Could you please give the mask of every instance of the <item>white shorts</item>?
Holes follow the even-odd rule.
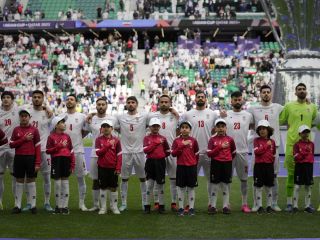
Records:
[[[98,180],[98,164],[97,166],[98,157],[91,157],[90,166],[90,177],[94,180]]]
[[[166,169],[168,176],[170,179],[174,179],[176,178],[176,174],[177,164],[176,157],[174,157],[170,155],[171,156],[166,157]]]
[[[144,178],[146,177],[145,172],[145,160],[146,162],[145,154],[142,152],[138,153],[123,153],[122,156],[121,179],[127,179],[131,176],[133,168],[134,166],[135,174],[136,174],[138,178]]]
[[[84,155],[83,153],[75,153],[75,169],[74,174],[78,177],[82,177],[86,175],[87,173],[86,164],[85,160]]]
[[[15,150],[13,149],[6,149],[1,151],[0,152],[0,174],[4,174],[7,168],[9,169],[10,173],[13,173],[13,166]]]
[[[51,160],[50,155],[46,154],[46,152],[41,152],[41,164],[40,169],[41,173],[50,173],[51,171]]]
[[[248,178],[248,154],[246,153],[236,153],[236,155],[232,162],[232,169],[236,169],[237,176],[238,176],[241,181],[246,181]]]
[[[197,166],[197,170],[198,176],[202,166],[203,170],[203,171],[205,175],[208,178],[206,179],[210,179],[210,170],[211,162],[211,158],[208,157],[207,154],[203,154],[199,155],[199,161]]]

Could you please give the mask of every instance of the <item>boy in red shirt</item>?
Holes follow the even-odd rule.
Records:
[[[69,203],[69,181],[68,179],[70,175],[74,170],[75,166],[75,158],[71,139],[69,135],[65,133],[66,127],[65,121],[67,120],[67,115],[63,116],[58,116],[53,119],[51,124],[53,128],[52,133],[48,136],[46,148],[46,153],[51,155],[51,176],[54,180],[55,199],[56,205],[54,212],[54,214],[69,214],[68,201]]]
[[[273,134],[273,129],[270,124],[267,120],[260,120],[256,129],[256,133],[260,136],[254,139],[254,148],[255,160],[253,173],[254,185],[256,189],[256,201],[258,209],[256,213],[260,214],[264,212],[262,205],[262,187],[265,186],[267,197],[267,207],[266,209],[267,213],[271,213],[275,211],[272,208],[272,188],[274,185],[274,163],[276,151],[276,146],[274,140],[270,138]]]
[[[101,122],[101,131],[102,135],[97,138],[95,142],[96,153],[98,157],[98,179],[100,187],[100,191],[101,209],[99,210],[99,214],[105,214],[107,210],[106,206],[107,194],[110,191],[110,205],[111,211],[115,214],[120,214],[120,212],[117,205],[118,201],[118,194],[117,190],[118,184],[118,176],[121,172],[122,160],[122,152],[120,140],[116,137],[112,135],[113,126],[113,122],[109,120],[105,120]]]
[[[309,140],[310,128],[306,125],[301,125],[299,129],[300,140],[294,145],[293,152],[294,157],[295,161],[294,178],[294,183],[293,210],[295,214],[298,210],[298,206],[299,190],[301,185],[305,185],[305,207],[304,211],[308,213],[312,213],[315,211],[311,205],[311,193],[312,185],[314,184],[313,177],[314,150],[314,143]]]
[[[176,182],[178,197],[179,206],[178,215],[183,217],[184,213],[184,202],[186,187],[188,191],[189,209],[189,215],[193,216],[195,213],[194,209],[195,197],[195,187],[198,186],[197,177],[197,166],[199,159],[199,148],[198,143],[196,139],[190,136],[190,134],[192,127],[191,123],[187,121],[182,121],[179,126],[179,128],[181,135],[175,139],[172,145],[172,156],[177,157],[177,163]]]
[[[20,126],[15,127],[13,131],[12,136],[9,143],[10,148],[15,148],[14,164],[13,168],[14,168],[13,174],[16,179],[15,206],[12,210],[12,213],[15,214],[21,213],[21,205],[25,176],[26,178],[26,186],[28,191],[30,195],[31,203],[30,201],[31,206],[30,210],[32,214],[37,214],[36,203],[36,186],[35,182],[36,172],[40,169],[41,157],[40,138],[39,131],[34,127],[29,124],[30,117],[30,113],[25,109],[19,111]]]
[[[150,134],[144,137],[144,143],[143,141],[144,148],[144,152],[147,156],[145,167],[146,176],[147,180],[147,191],[146,204],[144,208],[145,213],[150,214],[150,194],[153,190],[154,186],[154,182],[156,181],[158,193],[159,201],[159,205],[158,212],[163,214],[165,210],[164,201],[164,191],[165,177],[166,163],[165,158],[170,155],[170,148],[168,143],[165,137],[159,134],[160,127],[161,123],[159,118],[152,118],[149,123]]]
[[[226,135],[226,131],[227,129],[225,120],[220,118],[215,121],[215,129],[216,135],[210,138],[208,145],[207,155],[211,158],[210,179],[212,185],[211,188],[212,189],[211,196],[212,196],[210,206],[211,204],[211,208],[207,209],[209,214],[216,214],[217,212],[216,206],[219,187],[220,186],[223,193],[223,214],[230,214],[229,203],[229,192],[230,186],[229,186],[232,181],[232,161],[235,156],[236,150],[235,142],[231,137]]]

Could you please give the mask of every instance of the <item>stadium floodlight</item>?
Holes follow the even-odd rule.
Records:
[[[288,101],[296,99],[294,88],[300,81],[306,84],[310,96],[308,96],[312,102],[319,104],[320,102],[320,26],[320,16],[319,12],[320,6],[320,0],[260,0],[269,22],[276,40],[285,54],[286,61],[276,69],[276,79],[274,85],[274,101],[283,104]],[[275,19],[280,27],[280,37],[274,26]]]

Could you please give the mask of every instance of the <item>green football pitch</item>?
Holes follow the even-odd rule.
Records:
[[[81,212],[77,209],[78,203],[78,197],[76,179],[71,176],[70,191],[70,215],[54,215],[46,212],[42,209],[43,197],[41,177],[37,178],[37,200],[38,214],[32,215],[29,211],[18,215],[10,214],[13,206],[13,198],[11,192],[10,178],[7,173],[5,180],[4,210],[0,212],[0,238],[7,238],[132,238],[188,238],[192,239],[199,238],[304,238],[311,237],[315,238],[320,236],[320,213],[308,214],[302,211],[292,215],[284,212],[272,214],[244,214],[240,212],[239,182],[235,177],[232,186],[231,201],[232,215],[224,215],[220,212],[213,216],[207,214],[207,205],[206,182],[204,177],[199,177],[199,186],[196,190],[196,216],[179,217],[168,209],[164,215],[159,215],[156,211],[147,216],[142,213],[139,183],[136,177],[132,177],[129,182],[128,205],[129,210],[119,215],[113,215],[109,213],[105,215],[99,215],[95,212]],[[318,207],[319,181],[316,177],[313,190],[312,203]],[[284,190],[285,179],[280,179],[280,198],[279,203],[282,208],[285,204]],[[92,200],[90,188],[91,181],[88,177],[87,182],[88,190],[86,202],[87,207],[92,207]],[[170,203],[168,183],[166,185],[166,202]],[[303,209],[303,188],[300,195],[300,208]],[[252,203],[252,193],[250,188],[249,195],[249,203]],[[218,203],[219,210],[221,210],[221,194]],[[52,193],[51,202],[54,206],[54,198]],[[253,180],[250,179],[250,186]]]

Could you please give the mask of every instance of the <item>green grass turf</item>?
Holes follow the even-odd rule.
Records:
[[[320,237],[319,223],[320,213],[308,214],[301,212],[294,215],[282,212],[270,215],[246,214],[240,212],[239,182],[235,177],[232,186],[231,202],[232,214],[227,216],[220,213],[214,216],[209,216],[206,211],[207,205],[206,182],[203,177],[199,177],[199,186],[196,190],[196,215],[192,217],[188,216],[180,217],[169,211],[164,215],[160,215],[155,212],[149,215],[143,215],[141,208],[140,191],[139,184],[136,177],[132,177],[129,182],[128,210],[122,214],[117,216],[110,213],[102,216],[91,212],[81,212],[77,209],[78,205],[78,198],[76,178],[71,176],[70,201],[71,214],[67,216],[49,214],[42,209],[43,199],[41,183],[42,177],[38,178],[37,183],[38,195],[37,204],[39,211],[37,215],[32,215],[28,212],[13,216],[10,211],[13,206],[13,200],[10,187],[10,181],[8,173],[5,178],[6,182],[6,189],[3,202],[5,210],[0,212],[0,237],[5,238],[92,238],[198,238],[267,238]],[[280,179],[280,206],[284,207],[285,203],[284,190],[285,179]],[[319,180],[316,178],[312,199],[312,203],[317,206]],[[91,181],[88,177],[87,181],[88,189],[86,203],[88,207],[92,207],[92,200],[90,188]],[[166,183],[166,202],[169,203],[169,187]],[[303,207],[303,189],[300,196],[300,206]],[[250,188],[249,193],[249,204],[253,202]],[[221,211],[221,195],[219,195],[218,207]],[[54,206],[54,198],[52,193],[51,202]],[[250,186],[253,180],[250,179]]]

